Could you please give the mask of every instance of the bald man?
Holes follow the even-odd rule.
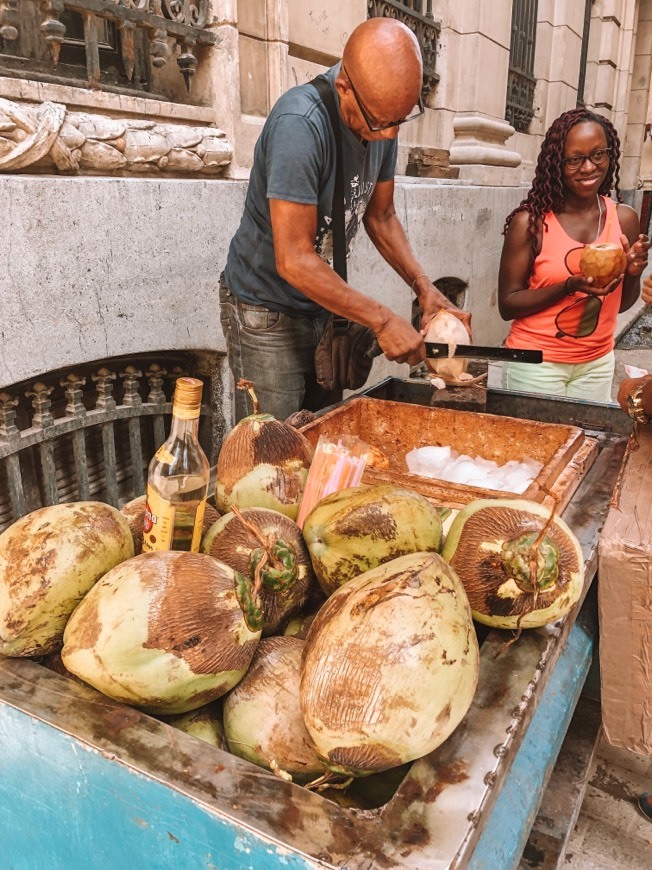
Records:
[[[314,84],[308,83],[289,90],[274,105],[256,145],[243,217],[230,247],[220,289],[221,319],[227,343],[230,366],[236,380],[243,377],[253,381],[263,410],[281,419],[302,408],[314,411],[339,400],[342,394],[323,390],[315,379],[314,354],[330,311],[371,328],[387,359],[415,364],[426,356],[422,334],[386,306],[346,284],[329,265],[332,255],[331,217],[337,147],[327,111]],[[324,74],[335,96],[341,123],[345,192],[347,251],[362,223],[379,253],[415,292],[423,314],[421,329],[440,308],[452,309],[468,325],[468,315],[453,306],[432,284],[412,250],[394,208],[394,184],[399,126],[421,113],[422,62],[419,46],[412,32],[397,20],[374,17],[355,28],[344,49],[342,62]],[[245,394],[236,391],[236,420],[246,415]]]

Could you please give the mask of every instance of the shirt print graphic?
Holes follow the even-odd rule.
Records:
[[[375,186],[372,181],[360,182],[360,176],[356,175],[351,181],[350,188],[350,194],[346,201],[345,216],[346,238],[346,246],[347,254],[351,251],[353,244]],[[332,220],[331,215],[324,215],[322,224],[318,230],[315,243],[315,250],[324,261],[331,262],[333,255]]]

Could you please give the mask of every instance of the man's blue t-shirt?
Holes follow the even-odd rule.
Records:
[[[336,145],[327,111],[314,85],[305,84],[293,88],[281,97],[272,109],[256,145],[243,217],[230,246],[225,273],[226,285],[245,303],[263,306],[297,316],[316,315],[324,309],[279,277],[276,269],[270,213],[269,198],[317,206],[318,218],[315,248],[321,258],[330,262],[332,258],[331,212],[335,177]],[[387,181],[394,177],[397,152],[396,139],[362,143],[340,119],[343,149],[347,251],[355,237],[377,181]],[[332,89],[339,70],[339,64],[326,73]]]

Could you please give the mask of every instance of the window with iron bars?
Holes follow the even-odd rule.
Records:
[[[385,17],[394,18],[406,24],[414,33],[420,45],[423,61],[423,78],[422,97],[425,101],[429,96],[437,83],[439,76],[436,71],[437,47],[441,24],[435,21],[432,9],[432,0],[368,0],[368,18],[379,17]]]
[[[188,91],[197,63],[194,46],[216,43],[216,35],[205,29],[209,0],[0,0],[0,75],[70,85],[81,85],[116,92],[144,91],[150,96],[172,99],[170,83],[162,84],[156,72],[174,55]]]
[[[535,56],[538,0],[514,0],[512,10],[510,53],[505,118],[518,132],[526,132],[534,115],[534,97],[536,82],[534,75],[534,62]]]

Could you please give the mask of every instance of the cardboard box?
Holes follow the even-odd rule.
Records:
[[[620,476],[600,541],[598,581],[602,720],[606,738],[611,744],[645,755],[652,754],[652,425],[640,428],[638,449],[632,438],[626,452]]]

